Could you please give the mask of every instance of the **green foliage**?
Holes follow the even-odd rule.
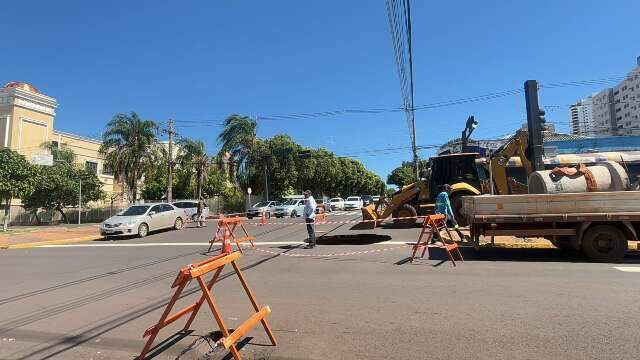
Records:
[[[22,198],[28,196],[34,191],[35,183],[35,176],[37,169],[25,159],[23,155],[6,148],[0,151],[0,200],[5,200],[13,198]]]
[[[45,142],[40,146],[44,149],[49,150],[53,158],[53,162],[65,162],[69,164],[74,164],[75,162],[76,156],[75,152],[71,149],[65,144],[60,144],[60,146],[55,145],[52,141],[47,141],[49,142]]]
[[[95,173],[82,169],[66,163],[56,163],[52,166],[38,166],[38,170],[36,178],[36,185],[33,193],[22,200],[26,208],[53,208],[59,204],[62,206],[77,205],[80,193],[80,179],[82,182],[82,202],[83,204],[104,199],[105,195],[102,189],[103,184],[98,178]]]
[[[177,141],[177,144],[180,149],[176,159],[181,168],[185,173],[187,179],[194,179],[195,181],[194,198],[199,198],[202,194],[202,187],[208,173],[207,170],[210,160],[206,152],[204,144],[202,141],[197,141],[186,138],[182,138]],[[192,185],[190,180],[189,185]]]
[[[228,152],[237,168],[241,168],[246,167],[246,161],[256,142],[256,132],[257,124],[255,120],[245,116],[241,116],[236,114],[232,114],[224,120],[224,127],[222,131],[218,136],[218,142],[221,146],[220,154]]]
[[[413,169],[413,164],[410,162],[402,162],[401,166],[393,170],[387,179],[387,184],[395,185],[399,188],[401,188],[416,181],[416,177],[415,173]]]
[[[229,188],[233,186],[229,186],[227,177],[223,167],[219,164],[214,162],[206,170],[207,174],[205,178],[206,179],[203,185],[203,196],[206,198],[211,198],[215,196],[221,196],[227,192]]]
[[[137,184],[148,171],[152,167],[156,165],[156,154],[158,124],[149,120],[141,120],[136,113],[127,114],[116,114],[107,125],[107,129],[103,134],[103,143],[99,151],[105,156],[106,163],[113,169],[115,178],[123,179],[129,190],[131,201],[137,201]]]
[[[317,196],[348,196],[354,194],[378,194],[383,185],[382,180],[376,175],[369,171],[357,160],[337,157],[332,153],[324,149],[305,149],[286,135],[277,135],[269,139],[258,139],[249,156],[250,162],[247,168],[248,176],[247,186],[251,186],[255,193],[264,193],[265,181],[265,166],[268,178],[270,198],[280,198],[286,195],[299,194],[304,190],[310,190]]]

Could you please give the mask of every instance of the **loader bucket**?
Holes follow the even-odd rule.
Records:
[[[361,209],[363,217],[363,221],[369,221],[362,224],[364,228],[367,224],[366,228],[374,229],[377,225],[377,220],[379,219],[379,215],[376,211],[375,209],[375,205],[372,204],[365,207],[362,207]]]

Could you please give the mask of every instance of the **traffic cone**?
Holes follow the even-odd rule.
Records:
[[[261,221],[261,225],[265,225],[267,224],[266,211],[267,210],[263,210],[262,213]]]
[[[223,254],[228,254],[232,252],[232,248],[229,240],[230,234],[231,233],[227,230],[225,230],[223,238],[223,242],[221,252]]]

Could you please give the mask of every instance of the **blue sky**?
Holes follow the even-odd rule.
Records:
[[[211,152],[217,151],[218,123],[231,112],[257,117],[350,109],[390,108],[400,106],[401,100],[384,1],[210,1],[119,1],[89,2],[77,1],[12,1],[4,4],[0,30],[3,36],[0,64],[0,83],[15,80],[27,81],[59,100],[56,129],[98,137],[109,119],[117,112],[137,111],[142,117],[162,122],[174,118],[181,135],[203,140]],[[611,4],[600,1],[412,1],[414,56],[415,105],[421,105],[521,88],[527,78],[552,83],[623,76],[635,66],[638,49],[640,1],[621,0]],[[384,178],[400,162],[411,158],[410,150],[366,152],[372,150],[409,146],[408,128],[403,113],[351,114],[304,120],[258,120],[260,138],[286,132],[302,145],[326,148],[338,154],[351,154]],[[492,138],[514,131],[526,118],[523,94],[490,100],[416,112],[417,140],[418,145],[440,144],[459,135],[467,117],[472,114],[481,122],[473,137]],[[604,87],[603,85],[541,89],[541,103],[547,106],[548,120],[556,123],[560,130],[567,130],[567,107],[572,101]],[[429,151],[422,151],[422,158],[433,154]]]

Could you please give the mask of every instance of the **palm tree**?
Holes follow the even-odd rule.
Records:
[[[250,153],[256,142],[256,131],[257,125],[256,120],[245,116],[241,116],[237,114],[233,114],[226,118],[223,123],[224,128],[218,137],[218,141],[221,146],[221,154],[230,153],[230,162],[236,164],[237,168],[245,167]]]
[[[131,202],[135,202],[137,198],[138,183],[148,168],[154,164],[157,144],[157,135],[158,125],[150,120],[141,120],[134,111],[129,114],[116,114],[107,125],[107,129],[103,134],[103,143],[100,148],[100,152],[105,158],[105,162],[113,169],[115,178],[123,179],[129,190]]]
[[[203,142],[198,140],[193,140],[186,138],[181,138],[175,143],[178,145],[179,151],[176,161],[180,165],[182,169],[193,171],[195,171],[196,179],[196,190],[195,192],[198,200],[202,195],[202,186],[205,180],[207,167],[210,163],[210,159],[205,150],[205,146]]]

